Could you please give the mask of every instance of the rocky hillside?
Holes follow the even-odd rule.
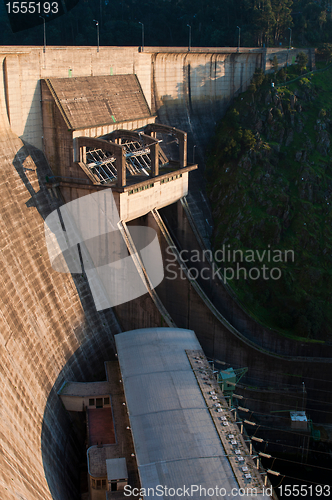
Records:
[[[332,339],[332,163],[330,155],[332,124],[332,67],[300,77],[300,68],[293,66],[274,75],[265,76],[257,71],[247,92],[239,96],[219,126],[210,148],[207,171],[209,191],[215,223],[214,248],[223,250],[224,260],[220,265],[227,269],[230,284],[246,309],[259,320],[289,336],[303,338],[311,341]]]

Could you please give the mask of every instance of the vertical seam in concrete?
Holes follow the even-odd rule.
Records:
[[[7,59],[8,58],[4,57],[2,66],[3,68],[3,82],[4,92],[5,102],[8,120],[9,126],[10,124],[10,113],[8,97],[8,76]]]

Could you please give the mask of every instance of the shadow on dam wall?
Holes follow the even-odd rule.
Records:
[[[191,162],[194,145],[196,149],[196,160],[203,166],[205,161],[205,150],[215,131],[216,124],[222,117],[236,95],[246,90],[257,67],[262,67],[262,53],[252,53],[240,54],[236,53],[224,54],[197,54],[188,52],[180,54],[172,53],[163,54],[157,53],[152,56],[152,110],[158,112],[158,121],[185,130],[188,134],[188,158]],[[161,81],[164,76],[166,80],[165,84]]]
[[[105,372],[104,361],[115,360],[113,344],[105,334],[100,338],[94,338],[82,344],[78,350],[72,355],[60,373],[51,390],[46,403],[41,432],[41,450],[45,475],[52,499],[61,500],[79,500],[80,480],[80,468],[86,464],[85,429],[78,427],[73,421],[69,413],[65,409],[57,393],[63,384],[65,380],[86,382],[105,380]],[[100,341],[103,345],[103,352],[100,351]]]
[[[51,174],[42,152],[22,142],[7,129],[0,134],[1,151],[0,191],[1,199],[1,245],[0,258],[2,290],[0,297],[1,384],[0,395],[2,403],[0,408],[1,428],[0,481],[1,499],[42,500],[75,500],[78,496],[78,463],[80,449],[72,432],[72,425],[56,394],[65,379],[82,381],[95,380],[104,368],[103,362],[113,357],[114,335],[121,330],[111,309],[97,312],[86,280],[82,275],[71,276],[54,271],[50,265],[44,234],[44,218],[59,205],[44,186],[45,176]]]

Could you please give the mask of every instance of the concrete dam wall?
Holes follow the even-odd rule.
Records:
[[[42,47],[1,47],[3,81],[5,93],[5,109],[12,131],[23,140],[42,150],[43,144],[40,79],[53,77],[62,78],[85,76],[129,74],[133,73],[137,75],[146,99],[153,113],[157,111],[159,119],[164,123],[181,128],[191,135],[196,144],[204,146],[213,131],[216,122],[222,115],[235,93],[246,90],[256,66],[270,71],[272,57],[276,53],[281,66],[294,60],[299,50],[271,49],[252,49],[242,48],[239,52],[234,48],[192,48],[191,53],[182,48],[145,48],[143,52],[139,52],[137,47],[101,47],[99,52],[93,47],[47,47],[44,55]],[[314,65],[314,52],[309,48],[310,62]]]
[[[2,286],[1,303],[1,373],[0,486],[2,500],[72,500],[78,498],[78,469],[79,443],[72,431],[72,424],[56,394],[65,379],[81,381],[98,379],[103,368],[103,361],[113,357],[113,335],[121,329],[112,311],[96,312],[86,280],[82,277],[56,273],[50,266],[45,242],[43,221],[58,205],[44,186],[45,175],[52,175],[43,156],[43,140],[40,85],[40,78],[136,73],[152,112],[158,112],[161,121],[191,132],[192,140],[204,146],[211,131],[235,92],[245,89],[256,66],[265,66],[269,58],[263,50],[200,50],[190,53],[174,49],[149,49],[140,54],[136,48],[101,48],[98,54],[95,47],[76,48],[48,47],[44,55],[41,47],[2,47],[0,51],[2,68],[0,81],[1,201],[1,250],[0,254]],[[130,305],[139,318],[140,326],[160,326],[161,316],[146,295]],[[206,336],[206,348],[212,338]]]
[[[0,255],[2,290],[0,301],[1,319],[0,340],[1,344],[0,431],[0,495],[2,499],[41,500],[53,499],[70,500],[76,498],[78,487],[78,446],[72,433],[70,421],[56,394],[66,377],[77,380],[93,380],[103,368],[103,359],[113,357],[113,335],[121,331],[111,310],[97,314],[90,293],[84,278],[57,273],[50,267],[44,234],[44,218],[56,207],[43,185],[46,174],[50,174],[42,153],[31,146],[26,146],[10,129],[5,106],[5,89],[0,82],[0,126],[1,160],[0,188],[1,206],[1,250]]]

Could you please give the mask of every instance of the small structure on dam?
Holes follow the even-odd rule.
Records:
[[[131,433],[129,431],[129,422],[119,367],[118,361],[105,361],[106,381],[92,382],[85,383],[81,382],[65,382],[59,390],[58,395],[67,411],[71,413],[74,421],[82,421],[84,414],[86,419],[86,432],[88,488],[90,500],[99,500],[109,498],[123,498],[124,487],[129,483],[133,487],[140,487]],[[80,412],[77,418],[73,412]],[[87,498],[88,491],[81,498]]]
[[[154,123],[156,116],[152,115],[136,76],[131,74],[114,76],[49,79],[42,81],[42,90],[44,141],[46,155],[50,163],[54,176],[48,179],[50,188],[59,187],[66,202],[105,188],[112,188],[121,221],[127,221],[145,214],[155,208],[159,208],[173,203],[188,193],[188,173],[198,165],[187,165],[187,134],[173,127]]]

